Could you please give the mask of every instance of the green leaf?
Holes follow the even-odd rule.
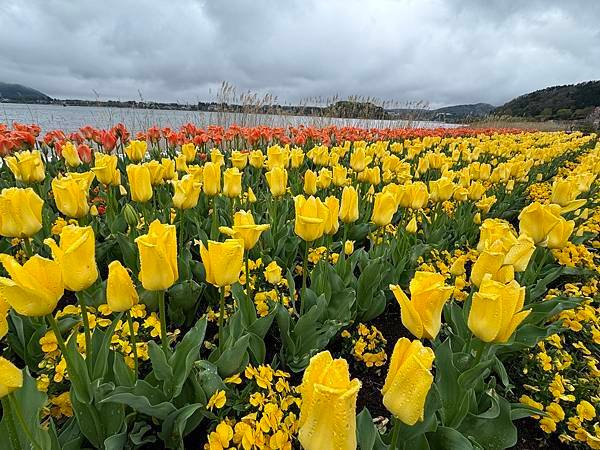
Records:
[[[172,398],[177,397],[181,392],[183,384],[188,377],[192,368],[193,364],[199,357],[200,349],[205,336],[207,324],[206,318],[199,319],[195,326],[188,331],[182,340],[177,346],[174,352],[169,359],[169,364],[172,368],[173,376],[165,384],[165,389],[167,386]]]
[[[203,405],[197,403],[184,406],[170,414],[163,423],[161,431],[158,436],[164,441],[166,448],[175,449],[184,449],[183,437],[196,428],[202,419],[206,415],[206,411],[202,409]]]
[[[248,352],[247,352],[250,340],[250,336],[247,333],[228,348],[226,348],[216,361],[215,364],[221,377],[227,377],[239,372],[248,364],[249,360]]]
[[[468,439],[455,429],[446,427],[439,427],[435,432],[427,434],[427,439],[431,449],[440,450],[473,450],[473,446]]]
[[[358,447],[362,450],[384,450],[389,447],[383,443],[380,434],[375,425],[368,409],[364,408],[357,416],[356,421],[356,431]]]
[[[144,380],[138,380],[133,387],[126,387],[120,386],[116,388],[113,394],[106,397],[100,403],[115,403],[127,405],[138,412],[163,420],[171,413],[177,409],[170,403],[161,390],[152,386]]]
[[[97,329],[94,331],[94,335],[97,339],[92,339],[92,344],[100,343],[97,345],[92,345],[94,357],[92,373],[92,379],[103,379],[106,373],[110,349],[110,345],[115,329],[123,314],[124,313],[119,313],[108,328],[104,331]]]

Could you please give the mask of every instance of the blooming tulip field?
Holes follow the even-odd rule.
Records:
[[[442,450],[563,448],[600,450],[600,311],[598,284],[600,142],[595,134],[472,129],[240,128],[182,126],[179,130],[152,128],[134,135],[121,125],[104,131],[87,126],[72,134],[16,124],[0,126],[0,344],[1,450],[170,449]]]

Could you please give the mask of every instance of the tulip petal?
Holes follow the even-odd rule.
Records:
[[[473,295],[471,307],[468,318],[468,327],[478,338],[485,342],[491,342],[500,334],[503,309],[502,302],[498,295],[477,292]]]

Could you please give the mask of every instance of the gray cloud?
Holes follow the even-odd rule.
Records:
[[[515,96],[542,87],[600,78],[600,3],[593,0],[566,1],[452,0],[257,0],[250,2],[243,0],[157,0],[135,1],[4,0],[0,1],[0,81],[23,83],[58,98],[94,98],[97,91],[101,99],[133,99],[141,92],[145,99],[187,102],[212,99],[223,79],[241,89],[275,94],[281,102],[293,103],[309,97],[363,95],[402,102],[422,100],[438,105],[484,101],[499,105]]]

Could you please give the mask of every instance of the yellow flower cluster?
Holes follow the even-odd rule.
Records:
[[[363,323],[359,323],[354,333],[350,333],[348,330],[344,330],[341,335],[350,345],[352,354],[356,361],[364,363],[367,368],[374,367],[382,367],[387,361],[387,355],[385,349],[387,341],[379,330],[373,325],[369,327]]]

